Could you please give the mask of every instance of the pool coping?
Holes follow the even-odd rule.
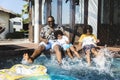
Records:
[[[13,50],[9,50],[5,51],[0,50],[0,56],[4,56],[13,55],[17,55],[15,54],[19,55],[23,55],[25,53],[30,53],[31,54],[34,50],[35,49],[39,46],[38,45],[37,43],[33,43],[31,42],[27,39],[15,39],[11,40],[6,40],[0,41],[0,45],[14,45],[19,46],[24,48],[22,48]],[[118,47],[107,47],[109,50],[115,52],[119,52],[120,54],[120,46],[116,46]],[[97,47],[104,48],[104,46],[103,46],[99,46]]]

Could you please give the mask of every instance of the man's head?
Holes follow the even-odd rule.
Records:
[[[53,22],[55,21],[53,16],[49,16],[48,19],[48,25],[51,27],[53,27],[55,23]]]

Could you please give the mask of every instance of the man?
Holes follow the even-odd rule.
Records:
[[[41,27],[40,36],[40,42],[38,48],[34,50],[33,54],[30,56],[28,56],[28,53],[26,53],[23,55],[23,59],[25,60],[29,63],[33,63],[34,59],[35,59],[40,55],[42,51],[46,50],[53,49],[56,55],[58,63],[60,64],[61,62],[61,54],[60,47],[56,41],[54,35],[54,31],[59,30],[63,31],[63,29],[64,28],[60,27],[53,22],[55,22],[54,17],[50,16],[48,18],[48,25],[47,25],[42,28]]]

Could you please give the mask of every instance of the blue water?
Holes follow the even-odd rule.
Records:
[[[55,60],[51,61],[53,60],[46,60],[48,59],[44,57],[46,56],[42,56],[40,57],[36,60],[35,64],[41,64],[46,66],[48,70],[48,74],[51,76],[52,80],[119,80],[120,78],[120,59],[118,58],[113,59],[111,65],[104,69],[100,69],[95,66],[88,67],[88,65],[87,67],[86,62],[82,61],[77,60],[79,61],[78,62],[76,61],[77,59],[74,61],[73,59],[73,63],[71,60],[71,63],[68,59],[68,61],[63,60],[65,61],[63,65],[59,66]],[[83,64],[84,62],[85,63],[85,64]],[[80,63],[82,62],[83,62],[83,63]]]
[[[58,65],[55,55],[52,55],[51,58],[48,58],[44,55],[42,55],[35,60],[34,64],[41,64],[46,66],[48,70],[47,74],[48,73],[51,76],[52,80],[120,80],[120,58],[112,58],[112,56],[110,55],[115,54],[111,52],[106,49],[102,49],[104,50],[99,51],[104,54],[100,59],[98,58],[97,60],[93,59],[92,64],[92,66],[88,67],[87,62],[86,64],[85,58],[81,59],[79,59],[75,58],[71,60],[71,59],[67,57],[63,58],[62,63],[62,65]],[[104,56],[107,55],[107,57]]]
[[[47,67],[47,72],[49,75],[51,79],[52,80],[120,80],[120,58],[112,58],[110,54],[115,54],[113,53],[112,53],[104,49],[104,50],[101,51],[106,55],[108,55],[107,57],[103,56],[102,58],[95,60],[97,59],[93,59],[92,64],[92,66],[88,66],[85,60],[85,58],[81,59],[79,59],[75,58],[71,60],[71,59],[67,57],[63,58],[62,63],[62,65],[58,65],[56,58],[56,57],[53,53],[50,58],[49,58],[44,55],[39,56],[32,65],[37,64],[43,65]],[[4,63],[6,63],[4,60],[3,62],[1,61],[3,63],[0,63],[1,66],[6,67],[6,68],[18,63],[20,63],[21,57],[17,58],[16,56],[16,58],[8,59],[7,62],[7,64]],[[22,80],[42,80],[38,78],[40,77],[38,76],[36,77],[32,77],[24,79]]]

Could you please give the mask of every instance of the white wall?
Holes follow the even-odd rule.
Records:
[[[0,39],[4,39],[6,34],[9,32],[9,14],[8,13],[0,12],[0,24],[5,27],[5,31],[4,32],[0,34]]]
[[[19,30],[23,29],[23,27],[22,18],[18,17],[14,17],[16,18],[11,18],[10,21],[10,26],[14,28],[15,28],[16,31],[21,31]]]
[[[97,37],[97,20],[98,16],[97,18],[98,14],[98,0],[89,0],[88,9],[88,24],[92,26],[93,28],[93,35],[94,33]]]

